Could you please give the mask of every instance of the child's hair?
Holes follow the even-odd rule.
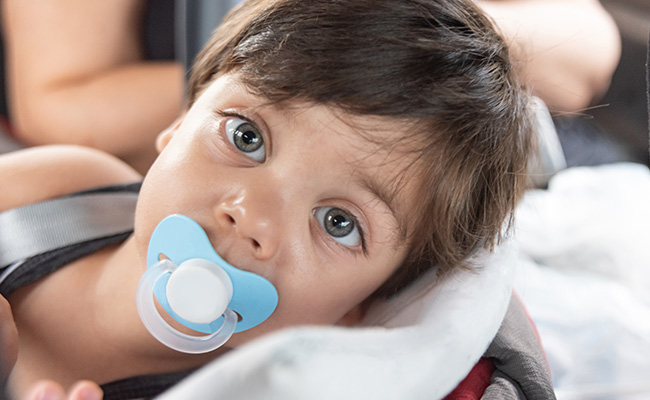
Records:
[[[406,263],[375,293],[382,296],[395,292],[436,264],[441,273],[462,265],[471,253],[481,247],[491,248],[502,238],[504,222],[510,223],[515,205],[525,186],[527,161],[533,145],[528,96],[519,84],[505,43],[491,23],[471,0],[254,0],[245,2],[230,14],[197,58],[190,80],[190,105],[216,77],[229,72],[237,72],[250,91],[274,103],[296,100],[328,105],[353,115],[370,115],[405,120],[411,128],[407,137],[397,138],[395,142],[406,143],[418,159],[402,178],[402,183],[411,177],[418,186],[418,205],[409,216],[407,234],[411,247]]]

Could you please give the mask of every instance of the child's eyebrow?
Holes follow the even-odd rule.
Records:
[[[405,221],[401,218],[402,214],[397,211],[396,204],[396,190],[390,190],[374,178],[376,177],[366,174],[361,174],[357,176],[356,183],[369,192],[388,208],[393,218],[397,224],[399,234],[397,239],[401,242],[406,240],[406,234],[407,230],[405,225]]]

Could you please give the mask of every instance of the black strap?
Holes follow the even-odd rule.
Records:
[[[186,377],[194,371],[188,371],[176,372],[161,374],[136,376],[116,381],[101,385],[104,395],[103,400],[109,400],[149,399],[155,397],[171,387]]]

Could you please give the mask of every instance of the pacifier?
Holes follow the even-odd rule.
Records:
[[[278,295],[274,286],[267,280],[259,275],[239,269],[229,264],[217,254],[201,226],[188,217],[176,214],[164,218],[155,229],[150,240],[147,256],[147,270],[140,280],[137,291],[137,307],[142,321],[149,332],[164,345],[180,352],[197,354],[212,351],[224,344],[234,333],[244,331],[260,324],[274,312],[278,302]],[[167,323],[156,309],[154,298],[167,314],[184,326],[207,335],[195,336],[182,333]]]

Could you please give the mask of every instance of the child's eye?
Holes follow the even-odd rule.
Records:
[[[260,162],[264,162],[266,158],[266,152],[263,138],[258,129],[248,122],[237,118],[231,118],[226,121],[225,126],[225,130],[229,141],[238,149],[254,160]]]
[[[333,207],[320,207],[315,210],[315,216],[328,234],[341,244],[352,247],[360,245],[361,240],[361,236],[354,217],[347,212],[341,209]]]

